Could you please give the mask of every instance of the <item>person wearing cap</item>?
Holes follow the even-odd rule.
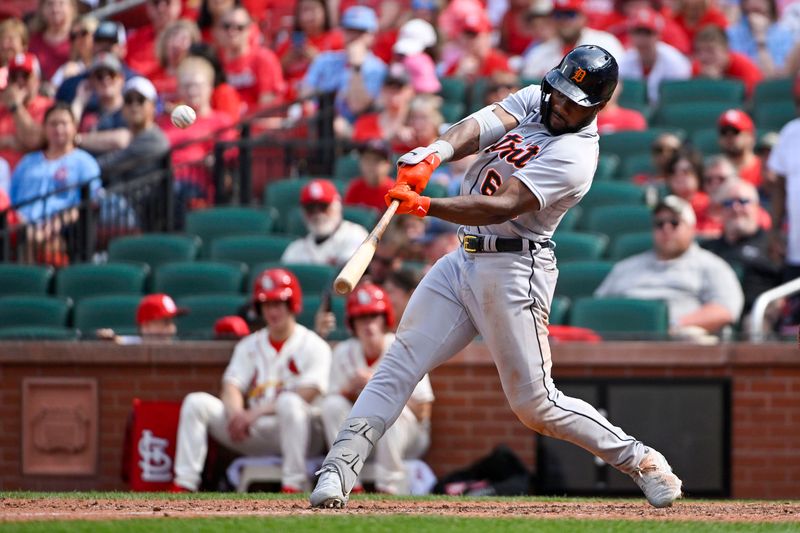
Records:
[[[77,145],[96,156],[115,150],[125,148],[131,142],[131,136],[122,114],[123,102],[122,92],[125,81],[121,62],[115,55],[105,52],[96,56],[88,72],[88,78],[79,84],[75,100],[72,103],[73,112],[79,124],[79,133],[75,141]],[[89,109],[89,101],[96,98],[97,106],[95,110]]]
[[[708,25],[699,31],[694,38],[694,48],[693,77],[698,77],[714,79],[737,79],[743,82],[747,98],[752,94],[755,87],[763,78],[763,74],[755,63],[743,54],[730,50],[727,34],[724,29],[715,25]]]
[[[158,70],[158,60],[156,52],[156,43],[161,32],[170,24],[180,18],[182,7],[181,0],[146,0],[145,5],[148,23],[141,26],[131,33],[128,43],[126,54],[124,58],[126,62],[134,71],[143,76],[148,77]]]
[[[402,151],[404,145],[397,142],[398,137],[404,129],[411,102],[415,95],[414,89],[411,84],[409,74],[402,63],[393,63],[389,69],[378,98],[376,111],[361,114],[353,125],[352,140],[357,143],[366,143],[373,140],[388,140],[392,145],[393,151]]]
[[[158,96],[155,88],[149,80],[143,77],[135,77],[125,82],[123,90],[123,99],[122,116],[130,133],[131,140],[127,147],[105,153],[97,158],[98,162],[105,177],[112,183],[129,180],[146,174],[162,167],[162,158],[169,150],[169,142],[165,134],[155,122]]]
[[[355,336],[338,344],[333,352],[328,393],[322,401],[322,420],[327,444],[332,446],[341,425],[345,420],[360,392],[371,377],[395,337],[391,331],[395,324],[395,312],[387,293],[380,287],[370,282],[362,282],[348,297],[346,303],[346,318],[348,327]],[[423,374],[397,420],[376,443],[373,455],[375,467],[375,488],[380,492],[399,495],[410,493],[409,481],[403,461],[407,459],[417,459],[425,453],[430,443],[430,418],[434,397],[428,374]],[[358,484],[355,488],[356,492],[364,489]]]
[[[411,19],[400,27],[397,39],[392,48],[393,56],[404,68],[411,85],[415,92],[434,94],[440,92],[441,84],[436,73],[436,66],[434,62],[433,50],[436,46],[438,38],[432,25],[421,19]],[[396,77],[392,65],[385,84],[389,82],[389,78]]]
[[[344,198],[344,205],[368,207],[384,212],[386,208],[383,198],[388,191],[396,184],[389,174],[392,166],[390,148],[385,142],[379,139],[375,139],[362,145],[359,151],[359,163],[361,175],[351,181]]]
[[[15,56],[26,52],[29,40],[29,36],[27,27],[23,21],[13,17],[0,21],[0,91],[6,88],[8,81],[8,70],[11,62]]]
[[[624,49],[618,39],[608,32],[594,29],[587,26],[587,18],[584,12],[584,0],[554,0],[550,17],[556,29],[556,36],[535,47],[526,54],[520,74],[523,78],[541,79],[550,69],[554,67],[565,52],[577,46],[591,44],[605,49],[619,62],[624,54]]]
[[[443,53],[442,68],[447,76],[453,76],[472,81],[478,78],[489,77],[500,71],[511,71],[506,54],[494,48],[492,42],[492,26],[487,15],[483,9],[466,14],[460,22],[461,28],[458,39],[450,44]]]
[[[692,69],[690,60],[680,51],[662,40],[661,33],[665,25],[664,17],[648,6],[632,11],[626,22],[631,46],[624,54],[619,65],[620,77],[624,79],[646,80],[648,101],[654,105],[658,102],[660,84],[666,80],[684,80],[691,77]]]
[[[15,56],[9,64],[8,77],[8,84],[0,95],[0,157],[5,159],[13,170],[24,154],[41,146],[42,125],[44,113],[52,104],[52,99],[39,95],[40,79],[39,63],[32,53],[23,53]]]
[[[521,56],[533,44],[538,44],[544,40],[535,30],[545,26],[534,23],[534,19],[544,19],[549,13],[553,3],[548,0],[539,1],[523,0],[510,0],[508,8],[500,24],[500,49],[512,56]],[[548,23],[545,27],[552,28]]]
[[[346,9],[341,18],[340,24],[344,34],[345,50],[322,52],[314,58],[302,83],[301,96],[324,93],[335,93],[335,106],[337,113],[349,123],[353,122],[358,115],[368,109],[378,97],[387,71],[386,64],[370,51],[378,28],[378,21],[374,10],[365,6],[356,5]]]
[[[722,234],[718,239],[702,241],[701,246],[728,262],[736,271],[741,272],[741,280],[744,293],[743,315],[748,315],[755,300],[759,295],[781,283],[781,265],[769,256],[769,234],[760,225],[760,215],[759,194],[753,184],[735,178],[723,184],[714,196],[714,201],[720,205],[723,228]]]
[[[70,59],[58,68],[50,80],[50,84],[56,89],[62,84],[64,80],[71,77],[85,72],[92,63],[94,52],[94,34],[98,27],[99,21],[91,15],[85,15],[75,20],[70,31]]]
[[[721,234],[722,228],[721,219],[715,216],[712,200],[702,188],[702,179],[704,172],[704,165],[702,153],[690,147],[679,150],[666,164],[666,183],[669,193],[682,199],[690,204],[694,212],[696,219],[695,229],[697,234],[704,238],[717,238]]]
[[[214,29],[215,43],[228,83],[238,90],[243,106],[242,114],[252,113],[263,107],[281,102],[286,92],[286,86],[279,60],[271,50],[261,47],[253,47],[248,38],[253,22],[247,10],[242,7],[234,7],[220,18]]]
[[[695,241],[696,217],[690,204],[677,196],[669,195],[659,202],[653,212],[653,249],[633,256],[618,262],[594,293],[595,297],[620,297],[664,300],[668,305],[671,332],[678,335],[693,331],[701,333],[717,334],[725,326],[736,323],[741,313],[744,299],[741,286],[733,269],[721,258],[701,248]]]
[[[722,113],[718,120],[718,140],[721,151],[730,159],[741,178],[757,187],[761,186],[763,181],[762,170],[762,160],[755,152],[756,139],[755,126],[748,114],[739,109],[731,109]]]
[[[636,12],[644,10],[653,10],[660,16],[659,39],[687,56],[691,55],[692,49],[691,42],[684,29],[675,22],[672,17],[672,9],[663,2],[653,2],[649,0],[613,0],[614,8],[611,12],[604,14],[601,19],[591,25],[596,28],[607,31],[619,39],[626,50],[632,46],[630,28],[630,22]]]
[[[78,17],[77,3],[71,0],[39,0],[36,14],[31,25],[32,29],[28,51],[36,56],[41,66],[41,78],[44,82],[50,79],[59,66],[69,60],[70,48],[69,36],[73,21]]]
[[[300,198],[303,220],[309,234],[292,242],[283,253],[281,262],[288,264],[299,263],[341,266],[348,260],[367,236],[367,231],[360,225],[343,219],[341,197],[336,187],[329,179],[314,179],[302,188]]]
[[[327,392],[331,361],[331,350],[327,343],[312,331],[297,322],[296,318],[302,309],[302,290],[296,277],[288,270],[277,268],[262,271],[254,282],[251,304],[265,320],[266,326],[245,337],[236,344],[230,361],[223,375],[219,397],[203,392],[195,392],[186,396],[182,404],[177,434],[173,492],[198,491],[207,451],[207,440],[209,435],[225,447],[247,456],[279,455],[282,460],[282,492],[295,493],[307,490],[309,482],[306,472],[306,455],[321,452],[324,438],[315,421],[319,398]]]
[[[144,296],[140,302],[136,314],[136,320],[140,335],[143,341],[154,340],[171,340],[177,335],[177,327],[175,323],[175,317],[187,313],[187,309],[179,308],[168,294],[158,293]]]
[[[230,315],[222,317],[215,321],[214,328],[214,338],[218,340],[239,340],[251,334],[248,324],[242,317],[235,315]]]
[[[621,107],[618,102],[620,94],[622,94],[624,82],[620,80],[606,107],[598,113],[597,121],[598,133],[601,135],[624,131],[642,131],[646,130],[648,126],[645,117],[638,110]]]

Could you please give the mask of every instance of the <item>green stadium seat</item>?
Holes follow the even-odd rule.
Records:
[[[627,156],[621,164],[618,170],[618,177],[624,180],[629,180],[640,174],[651,174],[655,172],[651,154],[649,152]]]
[[[303,295],[302,309],[297,318],[297,322],[312,330],[314,329],[314,318],[320,306],[322,295]],[[347,328],[345,321],[345,298],[334,296],[331,299],[331,309],[336,318],[336,331],[329,336],[329,340],[341,340],[348,337]]]
[[[76,303],[86,297],[111,294],[127,294],[140,295],[144,293],[145,285],[150,269],[145,263],[109,263],[107,264],[82,264],[74,265],[63,268],[57,272],[55,280],[55,293],[59,296],[69,297]]]
[[[440,111],[446,124],[454,124],[463,118],[467,114],[464,102],[446,101],[441,104]]]
[[[644,204],[645,197],[643,188],[632,183],[618,181],[610,182],[598,182],[594,181],[588,193],[587,193],[579,204],[587,211],[603,206],[618,205],[631,205]]]
[[[359,158],[356,153],[348,153],[337,156],[334,165],[334,179],[348,181],[360,175],[361,174]],[[299,201],[299,193],[296,201]]]
[[[448,196],[447,187],[441,183],[429,182],[423,192],[423,195],[434,198],[444,198]]]
[[[16,264],[10,263],[0,263],[0,296],[17,295],[25,294],[34,295],[46,295],[49,291],[54,273],[54,269],[49,266]]]
[[[599,158],[597,168],[594,177],[594,181],[606,181],[611,180],[615,176],[620,163],[620,158],[613,154],[603,155],[601,154]]]
[[[644,300],[621,298],[583,298],[576,301],[570,309],[570,325],[592,329],[607,339],[659,339],[667,336],[669,322],[667,305],[662,300]]]
[[[623,233],[648,230],[651,226],[652,212],[647,206],[606,206],[593,209],[584,217],[585,222],[584,227],[588,231],[606,235],[613,240]]]
[[[610,248],[609,257],[612,261],[619,261],[626,258],[649,250],[653,248],[652,231],[642,231],[644,232],[625,233],[617,236],[611,244]]]
[[[719,133],[717,127],[706,128],[696,131],[691,135],[690,140],[693,147],[701,152],[705,156],[709,156],[720,153],[721,150],[719,144]]]
[[[485,106],[484,101],[486,94],[491,83],[491,78],[482,77],[475,80],[471,83],[469,99],[469,114],[477,111]],[[465,115],[463,115],[456,120],[460,120]]]
[[[244,263],[250,267],[256,264],[271,261],[279,261],[285,250],[296,237],[284,235],[272,235],[254,236],[235,236],[218,239],[211,246],[210,259],[217,261],[230,261]]]
[[[217,293],[242,293],[245,272],[245,266],[231,262],[198,261],[192,262],[170,263],[162,266],[155,270],[154,283],[154,292],[168,294],[176,299],[191,295]]]
[[[191,261],[196,259],[201,245],[201,239],[194,235],[186,235],[155,233],[141,235],[120,237],[111,240],[108,249],[108,262],[141,262],[146,263],[153,269],[165,263],[177,261]]]
[[[65,327],[31,326],[19,326],[17,327],[4,327],[0,328],[0,339],[7,340],[31,340],[42,341],[46,340],[53,341],[78,340],[78,332],[73,329]]]
[[[752,99],[755,109],[763,104],[769,104],[775,102],[786,101],[793,102],[793,86],[794,80],[791,78],[782,78],[778,79],[767,79],[760,82],[756,85]]]
[[[653,118],[653,124],[665,128],[680,128],[691,135],[693,132],[715,126],[720,115],[727,110],[737,106],[727,102],[708,101],[710,102],[703,102],[662,103]]]
[[[659,88],[659,105],[667,105],[693,102],[714,103],[721,103],[726,104],[730,107],[740,107],[744,101],[745,93],[745,86],[740,80],[724,79],[712,79],[697,78],[685,80],[671,80],[662,82]]]
[[[20,295],[18,296],[7,296],[0,298],[0,326],[5,327],[37,326],[56,327],[67,327],[71,303],[68,298],[60,297],[29,295]]]
[[[303,264],[286,264],[278,262],[266,262],[255,265],[250,271],[246,289],[249,292],[256,279],[264,270],[272,268],[283,268],[288,270],[295,274],[299,282],[304,295],[320,295],[326,290],[332,289],[332,283],[338,272],[338,268],[327,265]]]
[[[558,262],[599,260],[605,251],[608,243],[608,239],[605,235],[579,232],[564,231],[555,233],[553,240],[556,244],[555,253]]]
[[[549,318],[549,324],[556,325],[565,325],[567,322],[568,313],[570,305],[570,299],[562,296],[555,296],[552,301]]]
[[[558,231],[562,232],[575,230],[579,224],[583,211],[580,205],[576,205],[566,211],[558,226]]]
[[[596,288],[601,284],[613,267],[614,263],[610,261],[574,261],[570,262],[559,264],[559,276],[556,288],[556,294],[574,301],[579,298],[592,296]]]
[[[286,179],[270,183],[265,187],[263,200],[264,206],[274,211],[277,215],[275,220],[276,224],[274,229],[283,231],[287,230],[285,224],[291,210],[300,205],[300,194],[301,190],[307,183],[311,181],[311,177],[301,179]]]
[[[187,214],[186,221],[186,232],[201,237],[203,246],[203,254],[207,255],[215,239],[235,235],[265,235],[272,231],[273,225],[272,217],[266,210],[244,207],[217,207],[215,208],[193,211]]]
[[[210,294],[185,296],[177,300],[178,307],[187,309],[187,314],[176,317],[179,338],[209,339],[214,337],[213,326],[217,319],[229,315],[238,315],[240,311],[249,300],[248,296],[236,293],[230,294]]]
[[[762,103],[754,110],[754,120],[756,125],[759,130],[768,131],[780,131],[786,123],[796,118],[795,104],[790,100],[788,101],[780,101],[769,103]]]
[[[364,206],[343,206],[343,219],[353,222],[362,226],[369,231],[370,231],[375,224],[382,213],[373,208]]]
[[[133,335],[137,333],[136,313],[141,297],[136,295],[107,295],[84,298],[75,306],[73,324],[81,332],[84,338],[90,338],[96,330],[104,328],[113,329],[115,333],[123,335]]]
[[[463,79],[455,77],[440,77],[441,87],[439,93],[446,102],[466,102],[467,88],[466,83]]]
[[[647,86],[645,80],[633,79],[621,79],[622,90],[617,103],[622,107],[639,110],[648,105]]]
[[[609,155],[613,154],[619,156],[624,162],[625,158],[631,155],[650,153],[651,147],[655,139],[663,133],[668,131],[677,135],[683,139],[684,133],[675,128],[651,128],[644,131],[626,131],[608,134],[600,136],[599,142],[600,146],[600,153],[604,155]]]

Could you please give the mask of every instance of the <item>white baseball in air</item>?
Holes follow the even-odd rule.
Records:
[[[185,128],[194,123],[196,119],[196,113],[192,108],[184,104],[180,104],[174,108],[171,114],[171,121],[176,127]]]

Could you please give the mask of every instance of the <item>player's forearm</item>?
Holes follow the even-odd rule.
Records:
[[[244,410],[244,396],[240,390],[236,386],[231,383],[223,383],[221,394],[221,399],[225,408],[225,412],[228,414],[235,413]]]
[[[716,333],[723,327],[728,324],[732,323],[735,319],[727,309],[721,305],[716,303],[709,303],[694,311],[681,317],[678,321],[678,326],[699,326],[711,333]]]
[[[472,119],[466,119],[456,124],[447,130],[440,138],[440,139],[449,143],[453,147],[454,153],[451,160],[457,160],[477,152],[479,148],[480,130],[479,126],[476,120]]]
[[[445,198],[432,198],[428,215],[432,216],[458,224],[476,226],[500,224],[516,216],[513,209],[514,205],[505,199],[479,195],[470,195]]]

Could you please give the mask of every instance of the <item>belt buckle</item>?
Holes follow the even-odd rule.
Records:
[[[463,239],[463,248],[466,252],[471,253],[475,253],[479,251],[478,247],[479,243],[479,237],[474,235],[465,235]]]

